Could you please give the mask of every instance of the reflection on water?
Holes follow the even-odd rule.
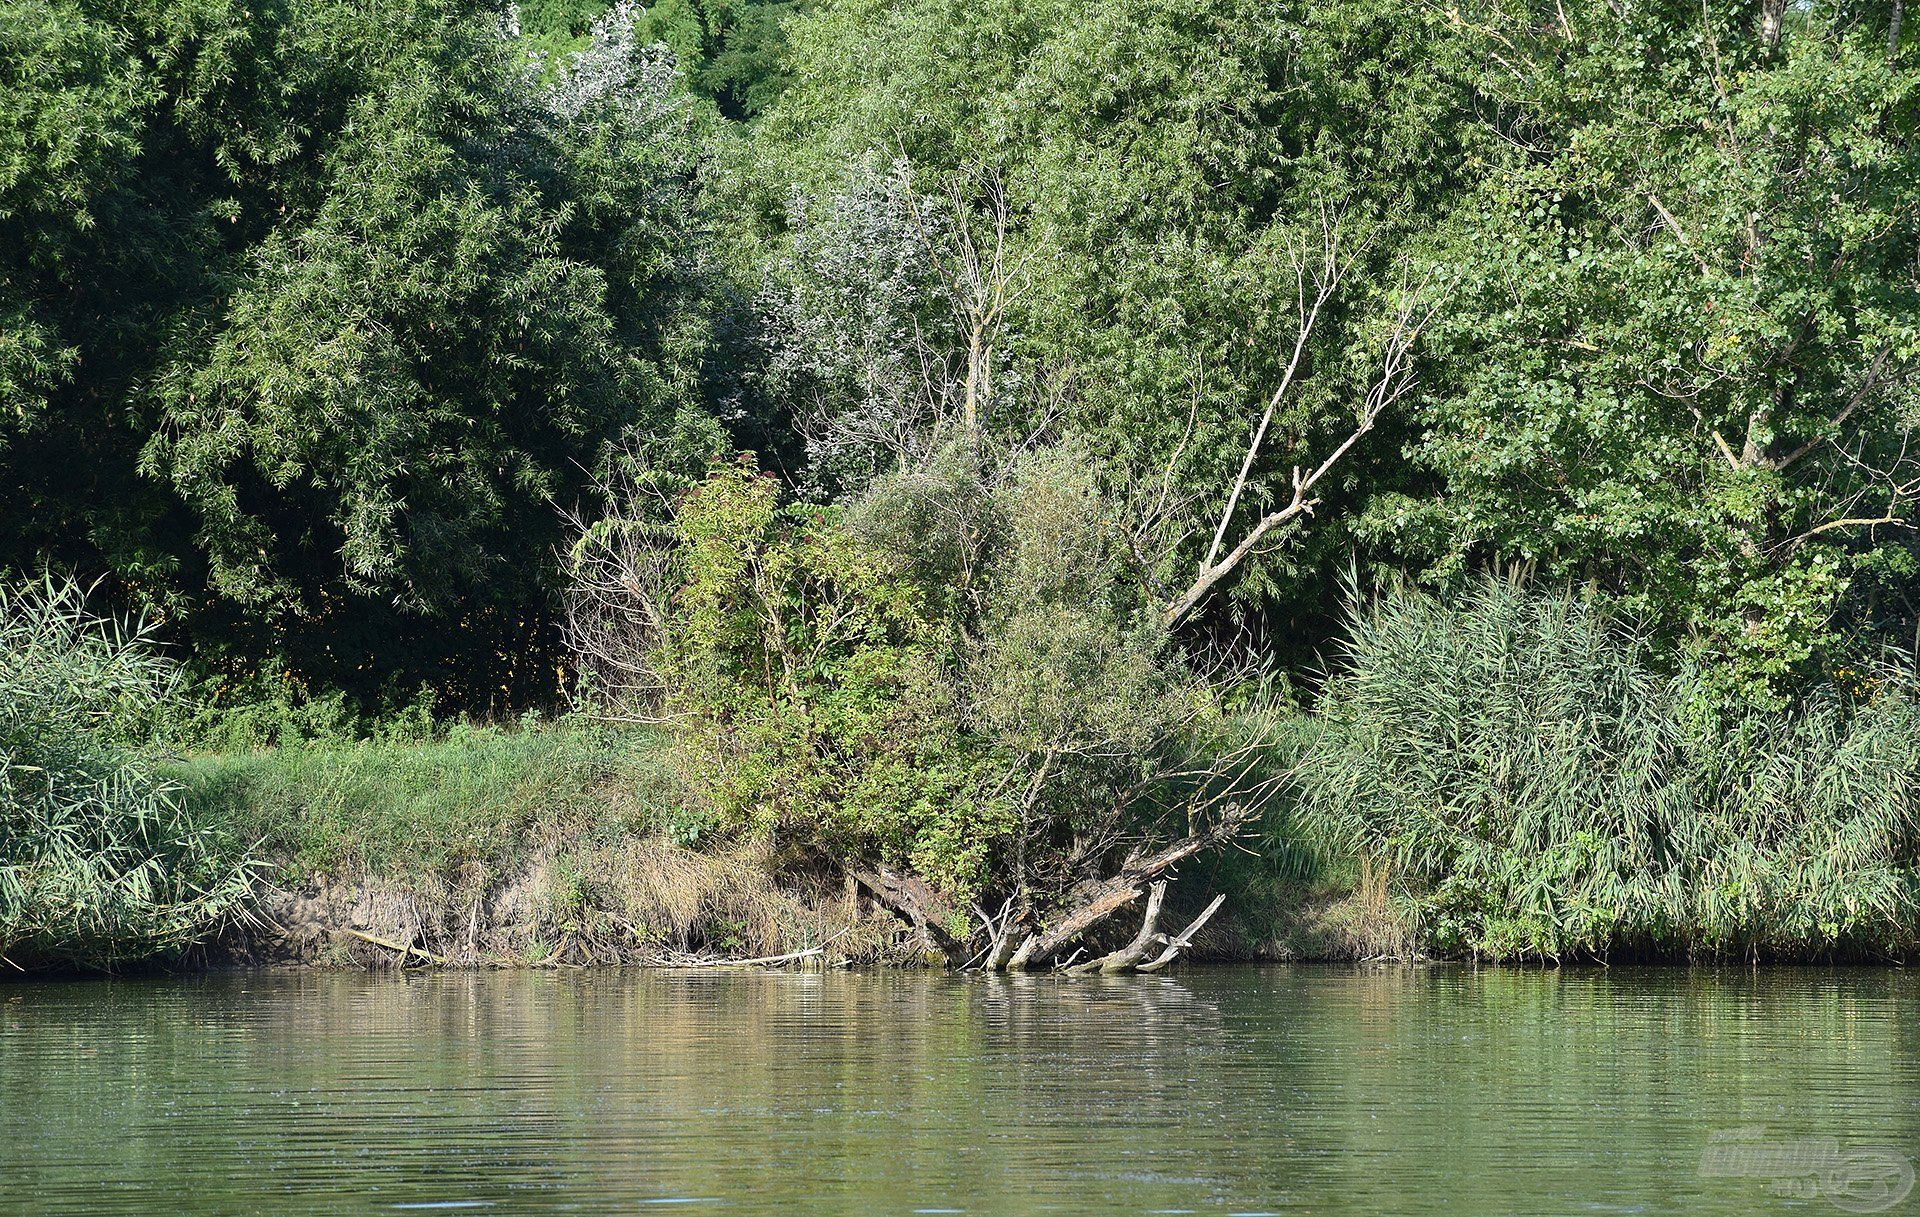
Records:
[[[1772,1158],[1734,1155],[1732,1172],[1700,1169],[1715,1134],[1878,1154],[1883,1167],[1920,1153],[1920,1064],[1914,1030],[1920,982],[1896,971],[1515,971],[1271,968],[1110,979],[958,978],[916,973],[479,973],[407,978],[314,974],[0,986],[0,1211],[152,1213],[525,1211],[911,1213],[1717,1213],[1858,1211],[1839,1179],[1756,1177]]]

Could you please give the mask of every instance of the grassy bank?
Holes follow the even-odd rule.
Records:
[[[509,870],[540,842],[560,837],[583,842],[606,841],[650,831],[665,787],[652,759],[651,737],[620,736],[566,719],[558,723],[514,729],[459,724],[429,740],[327,740],[241,752],[191,756],[168,767],[192,804],[282,868],[288,877],[324,875],[423,881],[451,879],[474,868]]]
[[[1898,957],[1912,937],[1912,844],[1904,742],[1916,738],[1896,701],[1837,722],[1832,707],[1803,711],[1772,737],[1747,729],[1686,736],[1669,680],[1608,701],[1579,686],[1581,667],[1543,637],[1505,651],[1505,677],[1450,656],[1457,677],[1389,678],[1388,690],[1424,689],[1418,699],[1349,690],[1387,671],[1383,656],[1360,657],[1319,715],[1295,719],[1280,750],[1294,790],[1242,844],[1184,869],[1173,902],[1181,907],[1224,891],[1229,904],[1195,950],[1197,958],[1331,960],[1418,955],[1510,959]],[[769,837],[695,845],[673,836],[688,819],[666,738],[572,719],[512,727],[456,725],[424,738],[334,739],[183,758],[161,769],[198,825],[256,860],[253,900],[207,957],[251,963],[519,965],[774,956],[829,943],[832,957],[868,961],[911,957],[902,922],[851,901],[839,875]],[[1676,736],[1653,762],[1618,740],[1628,728]],[[1430,617],[1383,623],[1388,634],[1419,624],[1430,655],[1445,624]],[[1367,645],[1406,658],[1376,634]]]
[[[511,728],[457,725],[432,738],[311,741],[253,751],[187,757],[169,767],[189,807],[236,842],[248,842],[262,865],[253,915],[239,920],[213,953],[243,961],[348,963],[396,960],[450,965],[670,961],[691,956],[783,954],[835,939],[836,951],[870,959],[885,948],[883,926],[862,924],[831,890],[789,875],[776,879],[772,855],[760,846],[698,851],[672,841],[661,826],[671,821],[674,784],[661,767],[654,737],[565,720]]]
[[[779,956],[822,948],[825,960],[968,959],[938,943],[1011,923],[1014,898],[961,901],[956,877],[914,868],[937,856],[972,858],[980,873],[1004,877],[1020,840],[1001,819],[953,820],[951,792],[922,788],[915,764],[951,761],[939,747],[878,765],[863,741],[900,735],[898,690],[881,681],[850,705],[838,680],[822,677],[812,703],[770,699],[751,721],[783,732],[773,740],[717,713],[692,737],[570,717],[497,726],[433,720],[429,708],[376,720],[295,714],[274,703],[211,709],[188,698],[139,633],[87,618],[72,589],[53,586],[5,602],[0,692],[0,958],[22,969],[216,958],[267,963],[585,964]],[[1920,939],[1920,682],[1899,666],[1855,672],[1778,705],[1726,697],[1714,667],[1666,650],[1590,600],[1490,583],[1451,601],[1401,593],[1360,609],[1311,714],[1259,700],[1221,713],[1198,743],[1233,747],[1239,768],[1197,788],[1164,781],[1132,787],[1169,814],[1258,794],[1258,814],[1225,820],[1232,832],[1179,847],[1178,867],[1079,884],[1056,878],[1061,906],[1023,912],[1037,930],[1072,929],[1075,957],[1113,950],[1164,902],[1168,925],[1188,924],[1220,894],[1226,909],[1190,942],[1195,958],[1341,959],[1422,954],[1493,960],[1903,958]],[[1146,841],[1101,818],[1100,849],[1142,859]],[[1058,810],[1050,846],[1066,857],[1088,824]],[[1050,790],[1071,811],[1085,792],[1043,787],[1044,764],[1024,781],[1029,804]],[[1011,755],[967,727],[964,740],[984,766]],[[1116,736],[1096,759],[1121,766],[1137,756]],[[1059,704],[1086,701],[1085,680],[1060,683]],[[1059,911],[1074,899],[1101,912],[1083,924]],[[829,730],[851,714],[864,725],[853,738]],[[940,713],[965,727],[958,692]],[[946,854],[913,847],[930,830]]]

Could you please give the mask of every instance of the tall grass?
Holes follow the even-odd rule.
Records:
[[[1642,633],[1571,594],[1534,593],[1490,580],[1452,606],[1418,594],[1397,594],[1353,615],[1343,663],[1328,688],[1325,728],[1300,766],[1304,824],[1325,850],[1351,852],[1386,870],[1394,892],[1425,942],[1442,951],[1512,958],[1617,952],[1818,954],[1839,949],[1895,951],[1913,943],[1917,912],[1915,867],[1920,825],[1920,706],[1912,679],[1886,672],[1858,699],[1826,687],[1785,712],[1715,702],[1699,669],[1665,670]]]
[[[175,672],[154,651],[145,625],[122,626],[88,614],[83,588],[69,581],[45,578],[24,584],[0,584],[0,957],[17,967],[54,963],[104,967],[179,950],[209,934],[247,895],[249,869],[223,834],[188,815],[176,785],[159,776],[140,741],[175,687]]]

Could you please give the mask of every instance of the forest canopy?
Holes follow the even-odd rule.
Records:
[[[747,451],[793,505],[846,505],[960,438],[980,452],[1068,452],[1116,522],[1132,615],[1152,609],[1180,648],[1232,646],[1306,676],[1338,623],[1344,588],[1402,579],[1440,592],[1512,568],[1612,604],[1737,699],[1779,705],[1862,656],[1915,648],[1915,363],[1920,360],[1916,61],[1899,0],[1845,3],[1297,5],[1269,0],[1078,0],[546,3],[504,12],[456,0],[239,4],[216,0],[0,0],[0,566],[77,572],[124,610],[145,612],[196,671],[343,693],[368,706],[430,690],[449,707],[496,714],[552,704],[574,677],[563,641],[570,519],[598,516],[625,463],[693,479]]]

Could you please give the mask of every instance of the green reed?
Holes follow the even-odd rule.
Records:
[[[175,670],[156,651],[148,622],[112,623],[88,612],[84,587],[64,579],[0,584],[0,957],[20,968],[54,963],[106,967],[178,951],[204,938],[240,907],[248,890],[251,868],[221,831],[196,821],[181,800],[178,787],[160,776],[145,744],[176,686]]]
[[[1324,725],[1300,767],[1303,829],[1320,849],[1353,854],[1385,868],[1403,910],[1432,950],[1504,958],[1631,953],[1803,955],[1904,950],[1914,940],[1920,712],[1911,675],[1880,671],[1853,692],[1823,685],[1785,711],[1725,701],[1698,663],[1659,655],[1647,635],[1582,598],[1487,581],[1453,604],[1406,592],[1354,613],[1342,663],[1329,684]]]

